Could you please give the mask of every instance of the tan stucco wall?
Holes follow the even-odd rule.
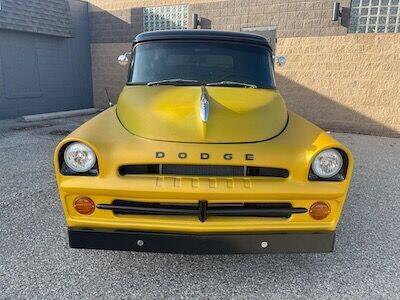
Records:
[[[400,136],[400,34],[360,34],[354,35],[323,37],[283,38],[278,40],[278,53],[286,55],[287,63],[284,68],[276,67],[277,74],[278,88],[287,101],[288,107],[327,130],[356,132],[360,133],[393,136]],[[107,43],[105,44],[92,44],[92,54],[94,101],[96,107],[105,107],[107,103],[104,87],[107,87],[114,102],[115,101],[126,79],[126,68],[120,67],[115,60],[119,54],[130,49],[131,44],[127,43],[118,44]]]
[[[283,68],[276,67],[278,84],[280,91],[286,99],[289,108],[299,113],[308,119],[327,129],[339,131],[346,131],[389,136],[400,136],[400,34],[358,34],[354,35],[323,37],[288,38],[278,40],[278,53],[287,55],[287,65]]]

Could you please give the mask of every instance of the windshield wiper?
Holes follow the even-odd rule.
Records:
[[[183,79],[178,78],[176,79],[170,79],[157,81],[149,82],[148,81],[147,86],[162,85],[178,85],[182,84],[184,85],[191,84],[199,84],[201,83],[197,80],[193,80]]]
[[[242,87],[253,88],[257,88],[257,86],[256,85],[239,82],[231,81],[219,81],[221,82],[209,83],[205,84],[208,86],[218,86],[235,87]]]

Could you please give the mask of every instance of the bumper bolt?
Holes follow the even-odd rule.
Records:
[[[268,242],[267,241],[263,241],[262,243],[261,241],[261,246],[262,248],[266,248],[268,246]]]
[[[141,247],[144,245],[144,241],[142,240],[138,240],[137,243],[138,246]]]

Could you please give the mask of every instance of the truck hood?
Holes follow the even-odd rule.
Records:
[[[286,107],[282,98],[276,90],[229,87],[207,87],[203,89],[199,86],[126,86],[120,95],[117,106],[117,115],[123,126],[132,134],[149,139],[165,141],[197,143],[237,143],[261,141],[272,138],[280,133],[285,127],[288,119]],[[209,109],[208,118],[204,121],[201,116],[201,99],[203,94],[207,97]]]

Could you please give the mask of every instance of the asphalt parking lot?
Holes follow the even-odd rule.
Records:
[[[81,124],[87,117],[72,118],[33,123],[27,123],[17,120],[0,121],[0,298],[5,299],[27,298],[31,299],[56,298],[214,298],[329,299],[398,299],[400,292],[400,139],[337,133],[333,135],[352,149],[356,159],[356,168],[347,204],[337,232],[336,252],[325,254],[297,254],[198,256],[86,250],[70,249],[67,244],[66,229],[53,175],[52,162],[52,153],[56,144],[63,136]]]

